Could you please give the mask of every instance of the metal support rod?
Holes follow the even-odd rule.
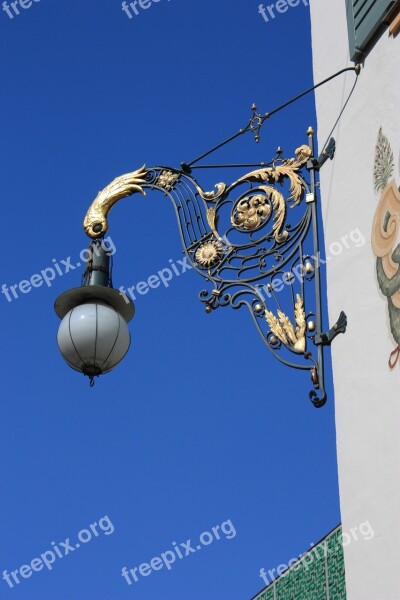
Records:
[[[245,163],[223,164],[213,164],[193,166],[192,169],[202,169],[225,168],[247,168],[260,167],[258,168],[267,167],[273,165],[273,161],[267,163],[263,162],[257,163]]]
[[[315,259],[315,293],[316,315],[316,334],[319,335],[322,333],[322,303],[321,299],[320,252],[319,242],[318,219],[317,206],[316,183],[316,176],[314,168],[310,168],[310,188],[314,198],[311,207],[311,213],[313,237],[313,252]],[[326,396],[324,386],[324,349],[320,344],[318,347],[318,385],[323,397],[319,397],[315,391],[310,392],[310,398],[316,407],[322,407],[326,400]],[[309,146],[314,157],[314,131],[309,127],[308,134]]]
[[[264,121],[316,89],[332,80],[342,74],[348,71],[354,71],[358,78],[361,68],[359,64],[354,67],[348,67],[341,70],[313,86],[271,111],[267,112],[264,116],[260,117],[260,128],[264,122]],[[220,148],[229,143],[241,135],[252,129],[252,119],[247,126],[212,148],[195,159],[188,163],[181,163],[184,171],[190,173],[190,170],[193,165]]]

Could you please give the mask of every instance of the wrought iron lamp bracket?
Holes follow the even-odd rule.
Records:
[[[193,268],[212,286],[212,290],[201,290],[199,297],[208,312],[229,304],[234,310],[246,305],[259,333],[271,353],[285,365],[310,372],[313,388],[309,397],[316,407],[324,406],[326,399],[324,380],[324,346],[330,344],[337,334],[346,331],[346,320],[344,314],[327,334],[322,331],[322,317],[318,228],[316,193],[316,173],[328,158],[334,158],[334,139],[318,158],[314,157],[313,132],[311,127],[308,131],[308,143],[299,147],[292,158],[284,159],[280,148],[271,163],[242,176],[231,184],[217,183],[213,191],[204,191],[187,168],[178,169],[167,167],[142,168],[117,178],[98,194],[88,211],[84,221],[85,232],[93,240],[103,237],[108,227],[107,218],[112,206],[121,199],[134,193],[146,194],[146,189],[159,190],[169,197],[174,206],[184,251]],[[253,116],[247,128],[257,136],[263,120],[253,105]],[[307,174],[307,182],[302,172],[303,168]]]

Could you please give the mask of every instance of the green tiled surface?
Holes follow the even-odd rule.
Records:
[[[253,600],[346,600],[344,561],[341,539],[341,527],[338,527],[325,538],[309,552],[308,552],[289,569],[257,595]]]

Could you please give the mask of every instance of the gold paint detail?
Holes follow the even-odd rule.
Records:
[[[137,192],[145,195],[145,191],[143,190],[142,186],[146,181],[145,177],[147,172],[145,166],[131,173],[125,174],[116,178],[99,193],[89,208],[84,220],[83,224],[85,232],[90,238],[95,239],[104,235],[108,228],[107,217],[109,212],[115,203],[121,199]]]
[[[311,371],[311,379],[314,385],[314,386],[318,387],[319,382],[318,371],[316,367],[314,367]]]
[[[305,334],[306,328],[306,319],[303,302],[299,294],[297,293],[294,314],[295,316],[296,328],[291,322],[289,318],[280,310],[277,310],[278,318],[270,311],[265,311],[265,316],[271,331],[281,342],[292,350],[297,353],[304,353],[306,349],[306,338]]]
[[[302,198],[304,191],[301,180],[297,172],[308,160],[311,156],[312,152],[308,145],[303,145],[295,150],[296,158],[285,160],[281,165],[255,170],[239,179],[236,183],[237,184],[247,181],[255,182],[262,181],[267,181],[270,183],[281,183],[285,177],[290,180],[290,191],[291,195],[287,202],[293,201],[293,206],[298,205]]]
[[[175,173],[169,170],[163,170],[159,175],[156,182],[156,185],[168,191],[172,189],[179,178],[179,174]]]
[[[307,324],[307,330],[310,332],[316,331],[315,330],[316,325],[314,321],[309,321]]]
[[[216,191],[214,191],[204,192],[197,184],[196,187],[197,191],[203,200],[210,202],[214,202],[217,200],[225,193],[227,186],[225,183],[221,182],[215,185]]]
[[[306,134],[309,136],[314,136],[315,134],[315,132],[312,126],[310,126],[307,131]]]
[[[271,214],[271,208],[265,196],[261,194],[257,194],[252,196],[248,196],[244,198],[237,204],[235,213],[231,218],[232,224],[237,228],[242,228],[246,230],[252,231],[258,228]],[[263,189],[268,189],[266,185]],[[270,190],[274,191],[273,188],[269,188]]]
[[[279,165],[255,170],[245,175],[235,182],[232,188],[244,182],[267,182],[271,184],[282,183],[286,177],[290,180],[290,196],[287,202],[292,202],[292,207],[297,206],[303,197],[304,189],[298,170],[306,164],[312,153],[309,145],[303,145],[295,150],[296,157],[284,161]],[[235,228],[253,231],[269,218],[271,210],[270,204],[262,194],[244,197],[236,207],[236,211],[230,219]],[[276,241],[280,243],[287,239],[288,233],[282,230],[285,221],[287,204],[282,194],[271,186],[258,186],[269,197],[273,208],[276,212],[274,219],[273,234]]]
[[[205,268],[208,268],[218,263],[221,259],[223,255],[223,249],[222,244],[217,241],[209,241],[202,244],[197,250],[195,254],[195,259],[199,265]]]
[[[216,226],[217,228],[217,220],[218,220],[215,209],[213,208],[207,208],[206,214],[208,223],[212,232],[217,239],[221,239],[219,235]]]
[[[244,198],[237,204],[235,213],[231,216],[231,222],[235,228],[247,231],[254,231],[264,223],[269,217],[271,213],[271,207],[266,197],[262,194],[251,195]],[[282,230],[285,221],[286,213],[286,204],[283,195],[277,190],[270,186],[260,186],[259,189],[263,190],[265,194],[269,196],[273,208],[275,212],[274,216],[273,235],[277,243],[281,243],[287,239],[288,232]]]
[[[314,272],[314,267],[311,262],[306,262],[304,265],[304,273],[306,274],[310,274]]]

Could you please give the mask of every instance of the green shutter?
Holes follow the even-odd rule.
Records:
[[[371,40],[382,24],[387,14],[394,5],[397,0],[346,0],[347,8],[347,16],[350,47],[350,56],[351,60],[359,59],[361,54],[366,51]]]

